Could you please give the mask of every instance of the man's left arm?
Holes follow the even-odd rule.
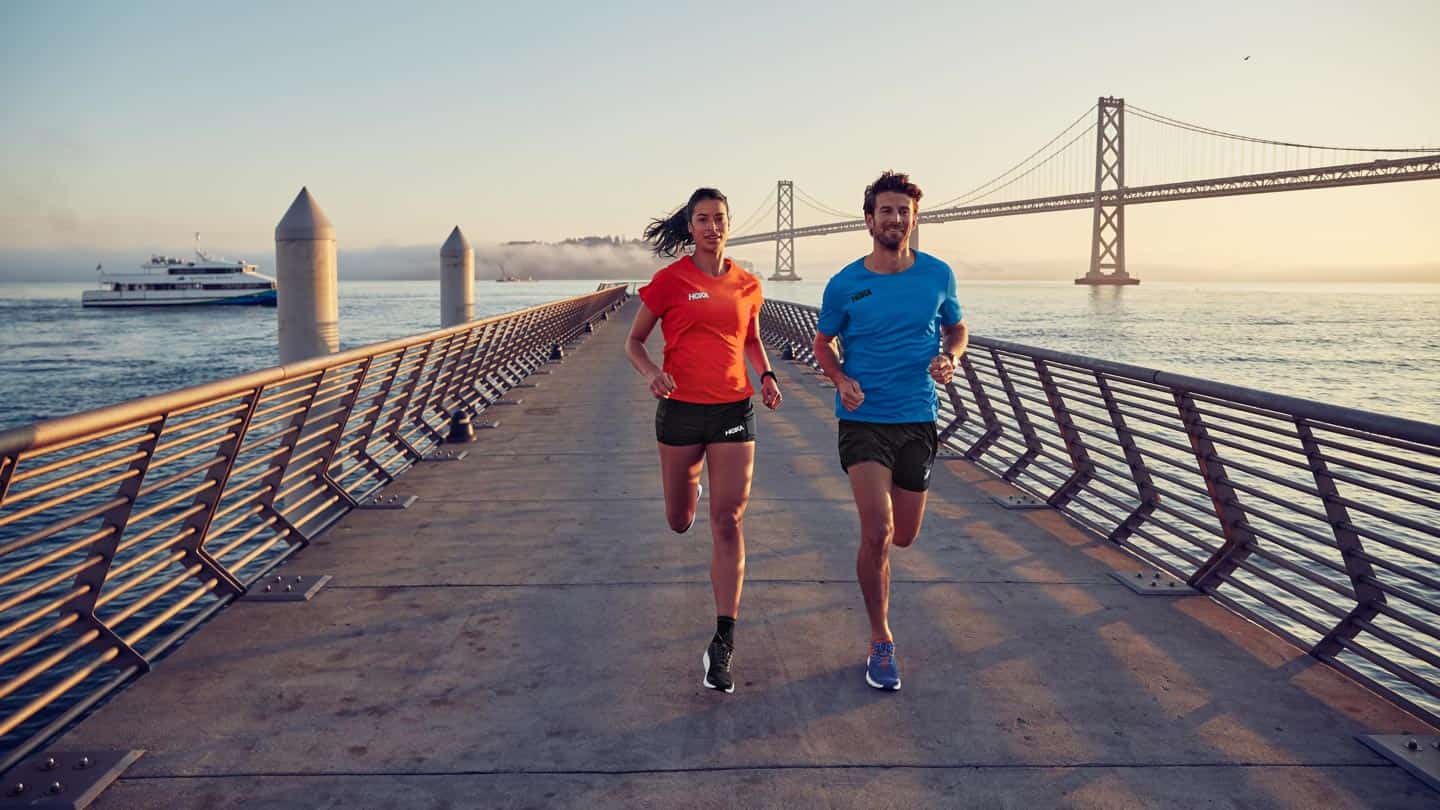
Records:
[[[939,384],[948,384],[951,380],[963,354],[968,345],[968,332],[958,300],[955,277],[952,272],[947,272],[948,277],[945,292],[940,309],[940,318],[942,334],[941,353],[935,357],[930,366],[930,374]]]
[[[960,363],[960,359],[968,346],[968,328],[963,320],[952,325],[942,325],[942,341],[941,352],[931,362],[929,371],[933,379],[940,384],[948,384],[953,378],[954,373]]]

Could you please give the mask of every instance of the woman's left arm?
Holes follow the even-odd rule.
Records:
[[[749,331],[744,344],[745,355],[753,369],[762,374],[762,400],[765,406],[773,410],[779,407],[783,399],[760,335],[759,316],[758,312],[752,317]]]

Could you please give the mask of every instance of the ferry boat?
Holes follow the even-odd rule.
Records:
[[[212,258],[197,249],[195,258],[190,260],[155,254],[134,273],[107,273],[97,264],[103,289],[82,292],[82,307],[226,305],[245,305],[276,306],[276,285],[273,279],[258,273],[254,264]]]

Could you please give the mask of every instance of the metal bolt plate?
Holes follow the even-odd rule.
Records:
[[[1010,494],[1006,495],[990,495],[991,500],[1008,510],[1047,509],[1051,507],[1046,502],[1025,494]]]
[[[1392,735],[1357,735],[1357,739],[1380,755],[1404,768],[1431,788],[1440,792],[1440,735]]]
[[[483,429],[495,429],[500,427],[500,421],[478,421],[473,423],[473,427],[478,430]]]
[[[415,495],[376,495],[361,502],[356,508],[361,509],[406,509],[419,499]]]
[[[144,749],[132,750],[49,752],[30,757],[6,773],[0,785],[0,810],[79,810],[88,806],[133,763],[143,755]],[[58,792],[52,792],[52,786],[57,783],[62,787]],[[15,791],[22,784],[23,790]]]
[[[432,452],[421,460],[429,462],[458,461],[463,459],[468,456],[469,451],[462,449],[457,450],[451,449],[439,449]]]
[[[1187,596],[1194,595],[1198,592],[1183,581],[1156,569],[1146,567],[1137,572],[1110,571],[1111,577],[1122,583],[1138,594],[1148,596]]]
[[[491,403],[491,407],[500,406],[514,406],[519,405],[524,402],[523,398],[517,398],[512,400],[499,400]]]
[[[329,575],[297,574],[288,573],[269,576],[252,584],[243,599],[247,601],[282,601],[286,602],[299,601],[308,601],[325,585],[333,578]]]

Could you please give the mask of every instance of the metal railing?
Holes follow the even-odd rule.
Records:
[[[938,388],[941,451],[962,455],[1060,511],[1076,523],[1163,570],[1436,724],[1440,716],[1440,425],[1392,417],[1165,372],[984,338],[973,338],[953,383]],[[790,358],[815,365],[812,347],[818,309],[781,301],[766,301],[761,316],[762,336]]]
[[[0,433],[0,687],[0,772],[7,769],[156,659],[198,624],[245,592],[271,569],[436,446],[453,410],[480,413],[627,300],[627,289],[620,286],[434,332],[265,370]]]

